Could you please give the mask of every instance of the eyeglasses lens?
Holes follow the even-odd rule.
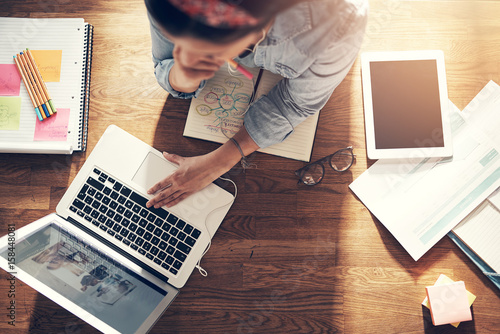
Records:
[[[323,177],[324,173],[324,169],[322,165],[318,164],[313,164],[308,166],[304,171],[302,175],[301,179],[304,184],[311,185],[318,184],[316,183],[320,182]]]
[[[353,161],[353,154],[348,150],[342,150],[332,156],[330,160],[330,164],[333,169],[337,171],[344,171],[348,169],[351,165]]]

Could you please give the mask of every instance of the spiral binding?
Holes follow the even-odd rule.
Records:
[[[85,40],[82,67],[82,84],[80,100],[80,109],[84,111],[80,114],[79,127],[79,132],[80,136],[78,140],[78,149],[85,152],[87,144],[88,128],[89,106],[91,70],[93,43],[93,25],[86,23],[84,35],[84,42]]]

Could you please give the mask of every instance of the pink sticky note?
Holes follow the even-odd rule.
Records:
[[[434,285],[442,285],[447,284],[455,282],[454,281],[442,273],[438,278]],[[467,289],[467,294],[469,306],[471,306],[477,297],[469,291]],[[429,302],[427,297],[426,296],[422,303],[425,307],[430,308]],[[460,322],[456,322],[455,323],[451,323],[449,324],[457,328],[459,326]]]
[[[20,90],[20,85],[21,77],[15,64],[0,64],[0,96],[19,96]]]
[[[67,138],[70,109],[68,108],[62,109],[58,108],[56,113],[48,118],[42,121],[36,120],[34,139],[36,141],[66,141]]]
[[[437,285],[426,287],[427,294],[431,312],[432,319],[434,325],[439,325],[452,323],[472,320],[466,289],[463,281],[459,281],[448,284]]]

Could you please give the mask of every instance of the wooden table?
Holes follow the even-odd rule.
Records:
[[[178,297],[151,331],[155,333],[423,333],[500,333],[500,292],[446,236],[416,263],[385,227],[373,217],[348,188],[349,184],[374,162],[366,159],[359,59],[321,113],[312,158],[316,159],[352,144],[358,159],[348,173],[341,174],[328,170],[324,182],[314,187],[298,186],[293,172],[304,163],[259,153],[252,157],[258,168],[243,173],[236,167],[229,173],[240,189],[236,201],[215,237],[211,248],[202,263],[209,275],[205,278],[195,271]],[[80,1],[66,0],[24,1],[2,0],[0,15],[20,17],[82,17],[95,26],[88,146],[87,151],[69,156],[0,154],[0,234],[7,234],[7,224],[15,224],[17,229],[55,210],[56,205],[108,125],[115,124],[157,148],[186,156],[202,154],[216,148],[218,144],[182,137],[182,133],[189,101],[171,99],[155,82],[151,58],[149,28],[144,5],[141,0],[103,1]],[[373,0],[362,51],[430,49],[441,49],[445,52],[449,97],[461,110],[489,80],[500,81],[500,1],[395,1]],[[0,333],[81,333],[94,332],[92,327],[20,281],[16,285],[17,312],[15,329],[7,324],[6,313],[8,288],[7,275],[3,270],[0,275]],[[429,313],[420,304],[425,296],[425,286],[432,285],[442,272],[455,280],[463,280],[470,291],[477,295],[473,308],[473,321],[463,323],[456,329],[448,325],[433,327]]]

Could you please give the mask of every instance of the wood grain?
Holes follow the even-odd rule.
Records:
[[[355,148],[356,162],[348,172],[341,174],[329,169],[321,185],[314,187],[298,185],[293,171],[303,166],[303,162],[257,153],[250,158],[258,167],[244,173],[237,165],[227,174],[238,184],[239,196],[214,238],[211,248],[201,263],[210,275],[205,278],[195,271],[178,297],[154,327],[152,333],[496,333],[500,330],[500,294],[473,263],[446,237],[415,263],[398,242],[349,190],[348,185],[375,162],[366,159],[360,67],[359,59],[321,112],[312,155],[313,161],[351,144]],[[153,72],[149,26],[143,2],[135,0],[109,1],[90,0],[86,1],[64,0],[27,1],[2,0],[2,15],[17,17],[82,17],[95,26],[91,90],[88,151],[70,156],[0,154],[0,234],[6,234],[8,224],[14,224],[18,229],[54,211],[58,202],[108,125],[115,124],[160,150],[187,156],[204,154],[219,145],[182,136],[189,101],[173,99],[156,83]],[[449,97],[460,109],[464,108],[489,80],[500,81],[500,1],[451,0],[447,1],[418,1],[370,0],[370,15],[362,51],[440,49],[445,53]],[[16,291],[17,312],[15,329],[7,323],[4,311],[0,311],[0,333],[96,333],[93,328],[22,282],[17,280]],[[433,327],[428,310],[420,305],[425,296],[425,286],[432,285],[442,272],[455,280],[463,280],[470,291],[477,295],[473,308],[473,321],[463,323],[456,329],[450,326]],[[8,302],[7,272],[0,271],[0,309],[5,310]]]

